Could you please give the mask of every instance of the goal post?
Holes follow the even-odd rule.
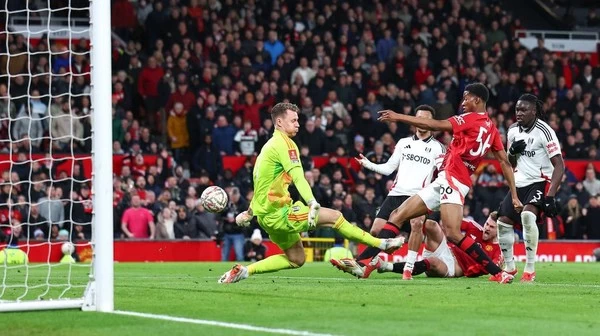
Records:
[[[93,155],[92,153],[93,173],[94,215],[93,222],[94,241],[93,274],[92,282],[89,288],[93,291],[89,295],[93,302],[86,302],[85,309],[106,312],[113,311],[114,307],[113,219],[112,197],[113,193],[112,172],[113,168],[112,143],[111,66],[111,18],[110,1],[100,0],[91,0],[91,40],[92,112],[93,120],[92,135]]]
[[[9,8],[9,1],[0,6],[0,60],[0,182],[0,312],[63,309],[81,309],[87,311],[112,312],[114,307],[112,130],[111,37],[111,0],[90,0],[85,8],[71,8],[71,0],[59,9],[54,1],[25,1],[16,9]],[[74,68],[75,56],[89,57],[89,69]],[[31,218],[39,216],[37,208],[50,209],[45,222],[32,222]],[[90,90],[76,92],[73,88],[86,75]],[[65,205],[65,217],[58,216],[51,205],[53,201]],[[89,49],[72,48],[76,38],[89,40]],[[77,263],[63,259],[70,256],[65,248],[81,252]],[[66,118],[68,125],[59,136],[53,126]],[[74,215],[77,207],[88,211],[84,220]],[[86,99],[91,103],[84,112],[76,106]],[[31,48],[32,43],[41,41],[47,48]],[[57,72],[56,62],[71,60]],[[53,49],[55,39],[62,42],[62,49]],[[32,3],[45,4],[46,8],[29,8]],[[70,190],[67,195],[53,192],[61,188]],[[75,131],[80,126],[84,130],[87,122],[89,131]],[[45,133],[34,131],[35,127],[45,128]],[[90,13],[83,18],[73,19],[82,13]],[[36,63],[41,58],[46,58],[46,64]],[[76,169],[87,170],[76,176]],[[54,114],[57,107],[63,114]],[[83,189],[88,193],[84,198]]]

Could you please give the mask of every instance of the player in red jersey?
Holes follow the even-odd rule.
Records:
[[[425,248],[423,252],[423,260],[416,262],[413,275],[425,273],[430,277],[477,277],[488,273],[480,264],[455,245],[448,242],[439,224],[432,220],[425,220]],[[495,264],[501,266],[503,260],[501,251],[497,239],[497,212],[491,213],[483,227],[473,220],[463,219],[461,225],[461,231],[475,240]],[[370,263],[371,267],[377,269],[379,273],[388,272],[403,273],[405,262],[393,263],[384,261],[377,256]]]
[[[399,224],[409,219],[419,217],[431,211],[439,209],[446,236],[449,240],[474,259],[492,275],[500,274],[497,278],[498,283],[511,283],[513,279],[512,275],[502,271],[485,253],[472,237],[461,233],[460,228],[462,220],[464,200],[472,185],[471,176],[485,155],[491,150],[495,158],[499,161],[510,190],[513,205],[518,212],[523,207],[517,196],[513,171],[497,129],[489,118],[486,112],[486,103],[489,97],[489,90],[481,83],[466,85],[462,103],[463,110],[469,112],[443,120],[423,119],[397,113],[390,110],[381,111],[379,120],[386,122],[400,122],[423,129],[438,131],[453,132],[453,138],[442,164],[441,171],[436,180],[418,193],[407,200],[390,217],[388,224],[398,227]],[[380,236],[395,234],[394,230],[385,229],[380,232]]]

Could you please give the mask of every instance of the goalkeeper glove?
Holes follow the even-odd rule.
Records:
[[[522,140],[515,141],[511,146],[509,149],[509,154],[513,156],[518,155],[516,154],[521,154],[524,152],[527,145],[526,146],[525,140],[521,139]]]
[[[243,211],[243,212],[237,215],[235,221],[236,219],[236,224],[241,227],[248,227],[253,217],[253,216],[248,213],[248,211]]]
[[[310,211],[309,209],[308,221],[309,229],[313,229],[316,228],[317,224],[320,205],[316,200],[313,200],[309,202]]]
[[[552,196],[546,196],[544,200],[544,211],[546,215],[547,216],[552,218],[556,216],[557,216],[558,212],[556,201],[554,197]]]

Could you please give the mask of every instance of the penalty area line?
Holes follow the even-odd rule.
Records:
[[[335,335],[327,334],[315,333],[307,331],[295,330],[289,329],[269,328],[251,325],[226,322],[179,317],[165,315],[116,310],[110,313],[114,314],[153,319],[176,322],[219,327],[233,329],[275,334],[306,336],[333,336]]]

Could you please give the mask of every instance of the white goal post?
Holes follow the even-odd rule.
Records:
[[[52,8],[57,3],[51,0],[23,1],[23,8],[11,11],[8,0],[0,4],[0,16],[6,22],[0,22],[0,43],[7,44],[0,49],[1,70],[0,91],[0,110],[8,110],[8,115],[0,115],[0,130],[5,126],[9,135],[0,140],[0,149],[7,147],[0,161],[0,173],[7,171],[11,181],[2,180],[0,191],[0,214],[4,211],[8,212],[7,223],[0,217],[0,237],[6,236],[6,241],[0,241],[0,312],[63,309],[79,309],[90,311],[110,312],[114,310],[113,209],[111,71],[111,0],[89,0],[89,21],[85,27],[71,27],[71,13],[82,9]],[[59,221],[60,227],[69,233],[68,238],[58,242],[52,238],[53,221],[49,221],[47,237],[22,233],[31,229],[29,217],[42,203],[30,201],[34,186],[38,181],[50,190],[59,185],[91,184],[91,195],[86,200],[93,206],[88,214],[92,220],[85,222],[71,221],[67,230],[62,225],[68,221]],[[50,43],[51,38],[66,40],[67,50],[60,50],[70,56],[90,54],[90,71],[77,74],[89,76],[89,92],[75,93],[71,90],[75,78],[70,62],[67,70],[58,74],[52,71],[52,60],[47,70],[33,70],[29,67],[37,52],[9,47],[9,38],[24,38],[27,46],[38,35]],[[65,138],[55,138],[50,127],[50,133],[34,137],[32,131],[34,122],[49,123],[56,122],[57,117],[50,112],[50,103],[56,98],[68,100],[67,115],[70,124],[69,146],[61,149],[67,153],[55,155],[53,143]],[[91,236],[88,240],[73,241],[71,246],[77,248],[86,247],[90,257],[88,263],[57,262],[56,256],[74,236],[74,226],[87,227]],[[51,88],[55,79],[67,83],[68,93],[54,93],[51,89],[37,94],[48,101],[46,110],[34,115],[33,100],[41,100],[31,94],[37,84],[46,75]],[[91,99],[90,111],[76,115],[71,109],[71,101],[85,96]],[[22,56],[29,66],[23,76],[11,74],[13,56]],[[89,35],[90,51],[72,50],[73,35]],[[91,174],[83,180],[75,178],[74,168],[83,160],[91,161]],[[32,179],[33,166],[39,166],[47,162],[50,172],[45,180]],[[91,135],[75,136],[74,119],[91,124]],[[12,176],[22,163],[29,167],[29,179],[14,183]],[[72,216],[74,204],[84,204],[81,198],[75,199],[72,193],[61,197],[57,200],[70,206]],[[46,261],[31,260],[30,253],[35,250],[48,249]],[[91,153],[78,150],[77,155],[72,147],[75,142],[82,143],[91,140]],[[59,176],[51,174],[59,162],[66,162],[69,172]],[[11,263],[9,252],[25,252],[24,262]],[[23,100],[23,114],[12,115],[13,101]],[[20,133],[17,140],[14,136],[16,124],[27,121],[26,134]],[[45,151],[34,152],[31,142],[50,142]],[[16,86],[24,86],[22,81],[14,82],[12,77],[24,77],[25,93],[18,97]],[[25,215],[17,221],[11,213],[23,205]],[[65,19],[65,12],[67,25],[53,26],[55,15]],[[12,198],[18,189],[26,204],[15,203]],[[61,55],[48,48],[45,52],[50,61]],[[29,144],[29,151],[19,151],[16,143]],[[27,158],[27,162],[17,161],[22,152]],[[12,238],[21,235],[18,243],[11,245]],[[29,8],[34,4],[45,4],[45,8]],[[10,20],[17,17],[21,18],[20,22]],[[61,257],[71,257],[66,251]],[[46,202],[51,199],[49,191]],[[30,188],[24,193],[21,188]],[[67,80],[59,79],[67,75]]]

